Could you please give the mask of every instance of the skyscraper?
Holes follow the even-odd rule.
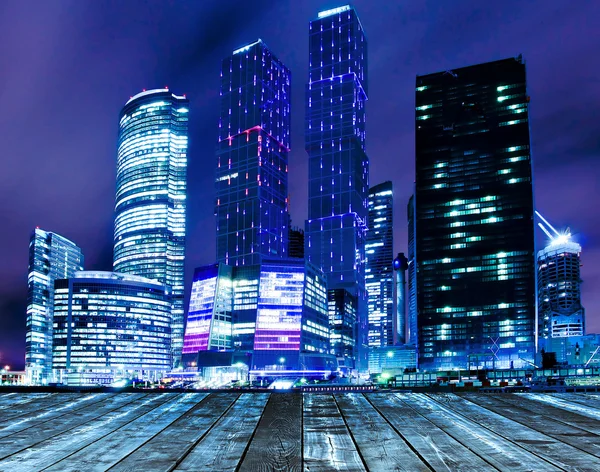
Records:
[[[172,346],[173,364],[178,362],[183,342],[184,314],[183,300],[184,294],[184,269],[186,222],[186,184],[189,101],[183,96],[178,96],[165,89],[156,89],[138,93],[127,102],[120,114],[117,167],[114,242],[114,272],[135,275],[156,280],[171,288]]]
[[[305,239],[304,230],[297,227],[289,227],[289,252],[287,256],[297,258],[304,258],[304,241]]]
[[[416,185],[415,206],[418,322],[419,326],[419,367],[424,368],[448,368],[481,365],[500,367],[523,366],[533,361],[535,346],[535,270],[532,178],[525,65],[520,57],[416,77]]]
[[[581,292],[580,263],[581,246],[572,240],[570,230],[560,233],[543,218],[540,214],[536,212],[547,226],[537,223],[551,240],[545,248],[538,252],[537,259],[538,313],[538,334],[540,338],[549,338],[579,336],[585,335],[585,311],[581,303]]]
[[[408,343],[418,348],[418,321],[417,298],[417,271],[415,231],[415,199],[413,194],[409,200],[407,208],[408,224],[408,288],[407,292],[408,304],[408,334],[407,339]]]
[[[52,367],[53,310],[54,306],[54,283],[56,279],[69,278],[77,271],[83,270],[84,257],[80,248],[73,242],[55,233],[49,232],[36,228],[31,235],[29,249],[28,288],[26,319],[26,369],[28,382],[35,384],[46,383],[50,378]]]
[[[394,285],[392,268],[393,254],[393,200],[392,181],[387,181],[370,188],[368,196],[368,214],[369,228],[366,235],[365,251],[366,255],[366,267],[365,271],[366,287],[368,293],[369,331],[368,339],[370,348],[394,345],[393,300]]]
[[[223,60],[221,71],[221,105],[218,135],[216,181],[217,261],[234,266],[259,264],[263,257],[285,257],[287,253],[288,224],[289,220],[287,205],[288,191],[288,155],[290,148],[290,72],[260,40],[234,51],[232,55]]]
[[[366,355],[368,320],[364,274],[365,264],[365,234],[367,226],[367,202],[369,161],[365,149],[365,105],[367,98],[367,46],[364,31],[355,10],[348,5],[319,13],[318,18],[310,22],[309,57],[309,79],[306,96],[305,146],[309,157],[309,201],[305,237],[305,253],[307,260],[321,268],[327,275],[329,288],[345,288],[358,298],[358,342],[359,362],[366,367]]]

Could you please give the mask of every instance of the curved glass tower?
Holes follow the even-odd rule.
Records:
[[[171,287],[172,351],[174,365],[180,356],[183,340],[184,311],[183,307],[184,285],[186,182],[189,101],[184,97],[173,94],[167,89],[157,89],[139,93],[127,102],[120,114],[117,167],[114,243],[114,272],[136,275],[156,280]]]

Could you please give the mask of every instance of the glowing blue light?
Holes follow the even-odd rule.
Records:
[[[324,11],[318,13],[318,17],[319,19],[323,18],[337,14],[350,10],[350,5],[340,7]]]

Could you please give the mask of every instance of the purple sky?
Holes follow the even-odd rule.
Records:
[[[185,93],[191,99],[188,186],[188,236],[186,272],[188,284],[195,266],[214,262],[213,170],[217,123],[220,60],[240,45],[262,38],[292,72],[292,148],[289,167],[292,223],[303,227],[307,211],[307,159],[303,144],[304,94],[308,63],[308,23],[319,11],[344,4],[327,0],[233,2],[228,0],[159,0],[155,1],[61,0],[48,1],[4,0],[0,4],[0,134],[2,138],[0,184],[0,356],[0,362],[22,368],[24,355],[26,282],[29,234],[35,226],[62,234],[76,242],[84,250],[86,269],[111,270],[112,261],[112,229],[118,113],[128,98],[142,90],[167,86],[175,93]],[[395,251],[406,251],[406,205],[414,178],[414,76],[523,54],[527,63],[536,206],[557,227],[570,227],[583,247],[583,303],[587,310],[588,333],[600,331],[600,226],[597,206],[600,187],[600,58],[600,1],[508,0],[436,0],[424,1],[358,0],[353,3],[366,31],[369,50],[369,101],[367,105],[367,148],[371,163],[371,185],[391,178],[395,186]]]

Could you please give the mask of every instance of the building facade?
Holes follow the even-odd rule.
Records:
[[[217,261],[233,266],[259,264],[262,258],[287,257],[288,223],[288,156],[290,148],[290,98],[291,76],[289,71],[260,40],[234,51],[232,55],[223,60],[221,69],[220,112],[218,133],[216,183]]]
[[[365,110],[368,90],[367,73],[367,46],[365,34],[355,10],[348,5],[319,13],[317,19],[310,22],[309,55],[309,80],[306,93],[305,146],[309,159],[308,219],[306,223],[305,252],[307,260],[319,267],[327,276],[329,288],[345,288],[358,298],[358,361],[366,370],[368,337],[368,311],[365,284],[365,241],[368,215],[367,204],[369,161],[366,153]]]
[[[413,194],[409,200],[407,208],[408,222],[408,244],[407,293],[408,310],[407,323],[408,327],[407,334],[407,342],[418,350],[418,320],[417,297],[417,277],[416,244],[415,221],[415,199]]]
[[[262,264],[255,266],[229,266],[221,263],[196,269],[190,300],[183,353],[184,363],[189,366],[203,358],[213,362],[215,358],[209,353],[218,351],[235,352],[246,355],[247,362],[252,369],[291,370],[308,370],[320,354],[325,359],[329,353],[329,326],[325,280],[321,271],[300,259],[285,258],[269,259],[264,258]]]
[[[300,258],[304,259],[305,254],[304,251],[304,245],[305,237],[304,230],[296,227],[290,227],[289,234],[289,250],[288,257]]]
[[[44,384],[51,378],[52,370],[52,349],[54,298],[54,281],[59,279],[72,277],[76,271],[83,270],[84,257],[80,248],[73,242],[55,233],[49,232],[36,228],[31,235],[29,247],[28,286],[26,320],[26,371],[27,383],[37,385]]]
[[[356,368],[358,352],[358,336],[357,331],[359,328],[357,323],[358,311],[358,302],[357,297],[345,289],[341,288],[327,290],[328,302],[331,353],[336,356],[339,365],[343,368],[348,369],[352,369]]]
[[[368,216],[369,228],[366,234],[366,242],[365,246],[366,260],[365,276],[368,295],[368,309],[369,323],[368,342],[370,348],[389,346],[394,344],[394,287],[392,265],[393,257],[393,197],[392,182],[388,181],[370,188],[368,196]]]
[[[416,77],[416,180],[415,213],[419,347],[419,368],[465,368],[470,358],[473,366],[486,357],[496,368],[524,366],[533,361],[535,352],[535,270],[532,175],[525,65],[520,57]]]
[[[156,380],[171,368],[171,311],[170,288],[156,281],[137,276],[107,272],[84,271],[75,273],[72,278],[56,280],[55,285],[53,358],[53,366],[56,380],[69,383],[69,378],[75,376],[79,379],[76,383],[108,383],[121,378]]]
[[[540,338],[568,337],[585,335],[585,311],[581,303],[581,293],[580,262],[581,246],[573,241],[572,242],[570,233],[556,237],[542,250],[538,252],[537,261],[538,307],[538,334]]]
[[[183,96],[178,96],[165,89],[143,91],[131,98],[120,112],[117,166],[114,242],[114,271],[153,279],[169,286],[171,290],[172,342],[172,363],[177,363],[182,348],[184,320],[184,267],[186,232],[186,187],[189,101]]]

